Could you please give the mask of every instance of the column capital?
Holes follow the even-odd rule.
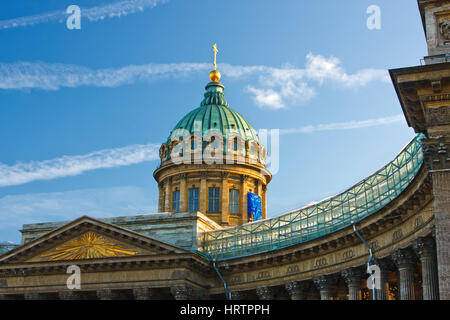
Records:
[[[331,293],[332,286],[335,282],[335,278],[329,275],[322,275],[312,280],[318,289],[320,293],[321,300],[329,300],[331,296],[332,292]]]
[[[155,293],[153,289],[145,287],[140,287],[142,288],[134,288],[133,291],[133,296],[134,296],[136,300],[150,300],[154,297]]]
[[[362,278],[362,272],[360,268],[355,267],[351,267],[342,271],[341,274],[342,278],[343,278],[347,285],[356,285],[360,286]]]
[[[273,288],[269,287],[260,287],[256,289],[256,293],[258,296],[260,300],[273,300],[274,296],[274,292]]]
[[[413,251],[409,248],[404,248],[406,249],[399,249],[395,251],[392,255],[392,258],[395,263],[399,269],[402,268],[412,268],[416,262],[417,261],[416,256],[415,256]]]
[[[183,180],[181,179],[186,179],[187,175],[186,173],[180,173],[179,176],[180,179]]]
[[[392,259],[386,258],[382,258],[384,259],[376,259],[374,260],[374,264],[378,266],[381,270],[382,271],[388,272],[389,271],[394,271],[396,270],[396,266]]]
[[[426,258],[434,258],[435,256],[435,242],[433,238],[429,237],[421,237],[417,239],[413,245],[413,248],[419,259]]]
[[[446,170],[450,169],[449,151],[450,147],[450,143],[449,138],[439,137],[440,138],[428,139],[422,139],[423,144],[422,149],[423,151],[424,161],[429,171],[437,171]]]
[[[324,275],[314,278],[313,281],[314,283],[319,290],[323,290],[330,289],[333,284],[335,283],[334,278],[329,275]]]
[[[303,299],[306,291],[309,285],[305,282],[299,281],[291,281],[285,284],[285,288],[292,300],[299,300]]]
[[[241,175],[240,180],[241,178],[241,182],[245,182],[249,179],[249,175]]]
[[[191,299],[193,295],[193,291],[194,291],[192,287],[188,285],[184,284],[178,284],[180,285],[176,285],[170,288],[170,290],[172,294],[176,300],[187,300]]]

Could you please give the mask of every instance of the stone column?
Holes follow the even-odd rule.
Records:
[[[201,172],[201,177],[199,193],[199,211],[204,214],[206,214],[208,206],[208,193],[206,180],[207,176],[207,172]]]
[[[159,192],[158,207],[158,212],[163,212],[164,210],[164,194],[165,196],[164,189],[164,185],[161,181],[158,185]]]
[[[447,138],[443,137],[423,140],[423,147],[424,161],[431,175],[433,188],[434,206],[433,210],[434,214],[436,245],[437,265],[439,288],[439,295],[441,300],[450,300],[450,163],[449,158],[450,139],[447,128],[446,134]],[[441,114],[442,119],[448,122],[450,113],[448,111]]]
[[[167,212],[171,212],[173,211],[171,205],[172,195],[171,188],[172,180],[169,176],[164,183],[165,185],[165,195],[166,195],[164,200],[165,202],[164,207],[164,211]]]
[[[393,253],[392,258],[397,266],[399,273],[399,286],[400,300],[414,300],[415,296],[414,289],[414,279],[413,272],[416,260],[414,255],[412,251],[408,249],[399,249]]]
[[[337,283],[337,296],[338,300],[347,300],[348,287],[344,280],[343,279],[339,279],[341,280]]]
[[[321,300],[329,300],[332,296],[332,280],[330,276],[319,276],[318,278],[314,279],[314,282],[320,293],[320,296]]]
[[[285,283],[285,288],[289,295],[292,301],[293,300],[305,300],[306,296],[305,294],[307,290],[307,285],[305,282],[297,281],[292,281],[286,284]]]
[[[423,298],[425,300],[439,300],[439,292],[437,272],[436,257],[435,242],[433,238],[429,237],[421,237],[414,243],[413,247],[416,253],[420,260],[422,267]]]
[[[267,187],[266,185],[262,185],[262,194],[261,198],[262,204],[262,219],[266,219],[266,191]]]
[[[272,288],[270,287],[261,287],[256,289],[256,293],[260,301],[261,300],[273,300],[274,298],[274,292]]]
[[[183,173],[179,175],[180,181],[180,202],[179,200],[180,208],[180,212],[187,212],[188,210],[187,194],[186,179],[186,175],[187,174]]]
[[[193,298],[193,290],[190,286],[183,284],[179,285],[176,285],[172,287],[170,289],[173,296],[176,300],[189,300]]]
[[[229,206],[229,200],[228,179],[228,173],[226,172],[222,172],[221,177],[222,175],[222,192],[221,217],[221,224],[225,224],[226,225],[228,224]]]
[[[144,288],[134,288],[133,291],[133,295],[136,301],[137,300],[151,300],[155,299],[155,293],[153,289],[142,287]]]
[[[376,300],[387,300],[387,294],[389,275],[389,271],[391,271],[395,270],[395,267],[391,261],[387,259],[379,259],[381,260],[377,260],[375,264],[380,268],[380,275],[379,279],[380,283],[379,285],[380,289],[376,289]]]
[[[249,218],[248,219],[247,199],[247,181],[249,177],[248,175],[242,175],[241,178],[240,202],[239,206],[240,208],[241,222],[242,224],[247,223]]]
[[[348,268],[341,273],[342,278],[344,279],[348,287],[349,293],[349,300],[361,300],[361,287],[362,273],[360,269],[358,268]]]

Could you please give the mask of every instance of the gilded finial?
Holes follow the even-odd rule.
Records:
[[[214,56],[214,60],[213,64],[214,66],[214,70],[218,69],[216,67],[216,58],[218,51],[216,44],[213,45]]]
[[[210,74],[209,76],[211,81],[214,82],[218,82],[221,76],[219,71],[217,70],[216,59],[216,58],[218,51],[216,44],[213,45],[214,58],[213,62],[214,70],[210,72]]]

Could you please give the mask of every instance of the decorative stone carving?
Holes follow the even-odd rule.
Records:
[[[306,282],[296,281],[292,281],[286,284],[285,283],[285,288],[291,298],[291,300],[304,300],[305,298],[305,294],[308,288],[308,284]]]
[[[443,138],[437,139],[423,139],[423,148],[424,161],[429,171],[436,171],[450,169],[449,155],[448,151],[450,147],[450,142]]]
[[[329,276],[319,276],[313,280],[316,286],[320,293],[321,299],[322,300],[328,300],[331,298],[332,292],[331,293],[333,279]]]
[[[257,294],[259,299],[262,300],[273,300],[274,296],[274,292],[272,288],[268,287],[261,287],[256,289],[256,294]]]
[[[450,20],[448,19],[442,19],[439,23],[439,30],[440,38],[442,42],[443,45],[450,43]]]
[[[159,150],[159,154],[161,161],[162,162],[166,160],[167,160],[168,156],[168,146],[166,144],[162,144]]]
[[[172,294],[176,300],[187,300],[192,299],[193,294],[193,290],[190,286],[183,284],[180,285],[177,285],[173,287],[170,288]]]
[[[450,123],[450,106],[440,106],[442,107],[432,108],[426,108],[426,116],[428,124],[431,126],[446,124]]]
[[[241,178],[241,182],[244,182],[248,180],[249,176],[247,175],[241,175],[240,180]]]

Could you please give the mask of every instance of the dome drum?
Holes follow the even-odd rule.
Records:
[[[160,165],[153,174],[155,179],[158,183],[159,189],[158,212],[201,212],[223,226],[237,226],[253,220],[252,216],[248,214],[247,199],[249,193],[259,196],[261,200],[262,218],[266,217],[266,196],[267,186],[271,179],[271,173],[266,169],[267,149],[261,145],[256,132],[243,116],[229,107],[223,92],[224,88],[221,83],[212,81],[205,88],[204,98],[199,107],[190,112],[180,120],[170,134],[166,142],[162,144],[159,150]]]

